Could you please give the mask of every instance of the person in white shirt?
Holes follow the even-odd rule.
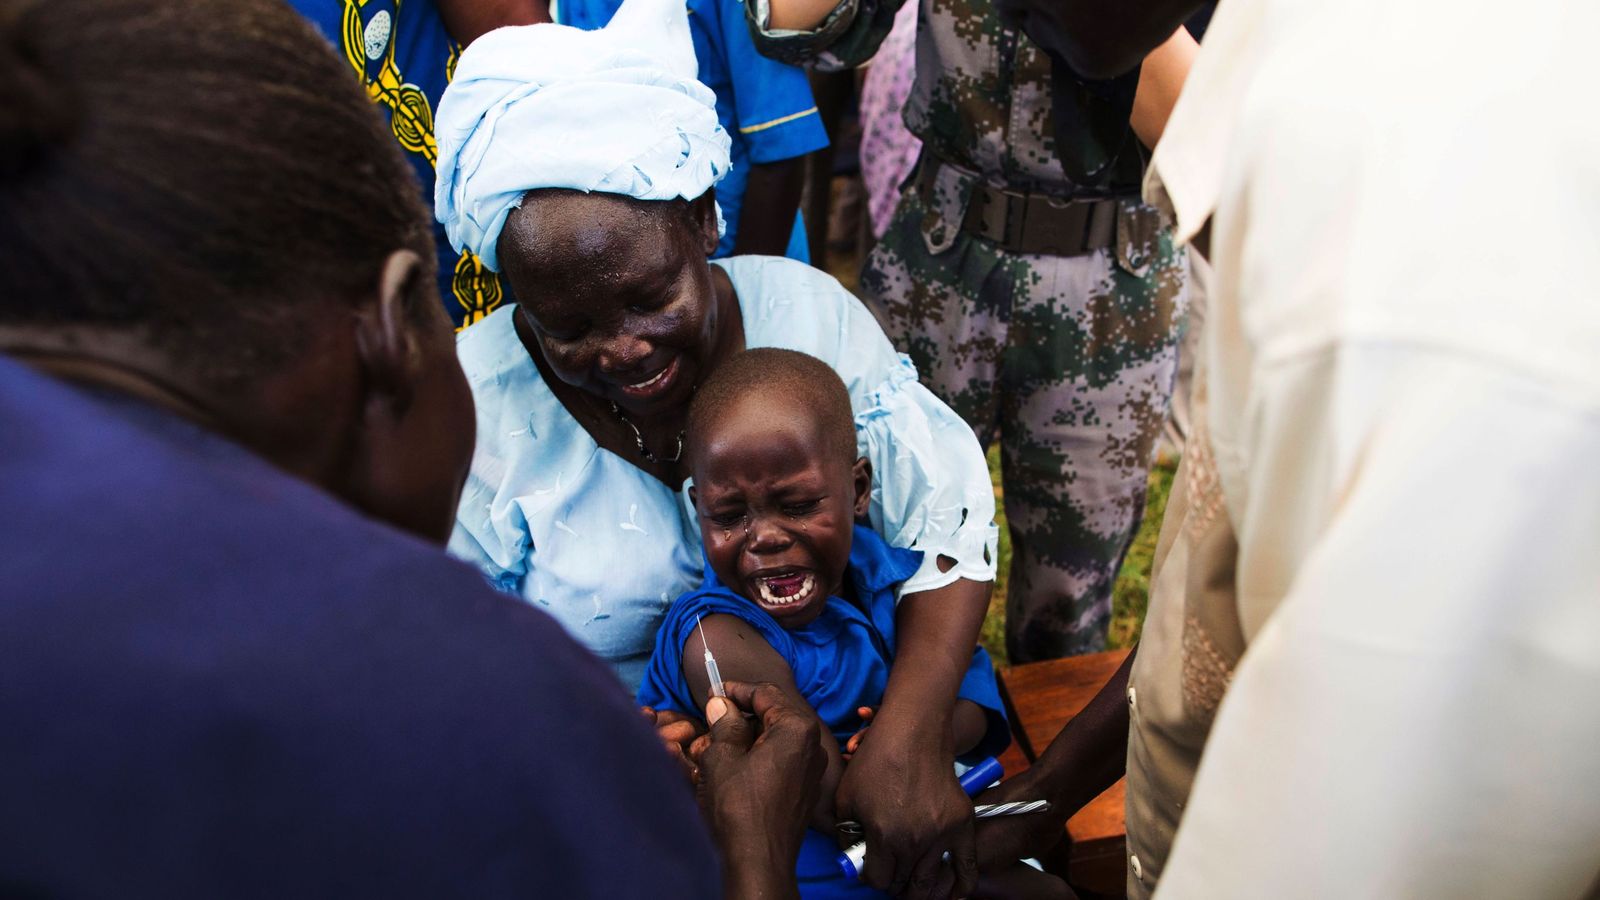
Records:
[[[1513,10],[1484,2],[1231,0],[1221,5],[1155,154],[1146,197],[1168,207],[1184,240],[1208,230],[1214,289],[1195,390],[1194,427],[1163,526],[1149,614],[1135,660],[1029,772],[995,794],[1062,798],[1062,816],[1118,773],[1104,761],[1121,747],[1099,738],[1126,722],[1130,897],[1600,897],[1600,285],[1600,131],[1587,43],[1600,28],[1600,6],[1589,0],[1531,0]],[[1007,858],[1056,824],[1039,820],[985,826],[979,838],[984,858]]]

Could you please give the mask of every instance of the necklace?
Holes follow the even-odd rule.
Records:
[[[637,448],[644,459],[652,464],[675,463],[681,459],[686,438],[686,430],[680,430],[676,440],[676,450],[670,457],[664,458],[658,457],[647,448],[640,429],[626,417],[615,401],[608,401],[614,415],[633,432]]]
[[[648,449],[640,430],[622,411],[616,401],[608,400],[611,412],[632,431],[638,451],[646,461],[653,464],[676,463],[682,458],[686,437],[686,430],[680,430],[676,442],[676,449],[672,456],[664,459],[657,456]],[[536,347],[538,330],[527,308],[518,304],[515,313],[519,327],[518,336],[536,363],[544,359],[542,351]],[[528,334],[524,335],[520,328],[527,328]],[[541,368],[541,375],[545,374]]]

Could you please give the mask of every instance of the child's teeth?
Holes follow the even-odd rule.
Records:
[[[798,589],[787,595],[781,596],[772,589],[771,582],[778,579],[759,579],[757,585],[758,591],[763,601],[769,604],[778,606],[789,605],[808,596],[814,584],[814,577],[810,574],[806,574],[800,583]]]

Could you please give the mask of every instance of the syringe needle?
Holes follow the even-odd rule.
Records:
[[[705,638],[701,617],[697,617],[697,628],[701,637],[704,654],[704,660],[712,696],[723,698],[727,696],[719,668]]]

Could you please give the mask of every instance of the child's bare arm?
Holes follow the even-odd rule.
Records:
[[[691,633],[685,643],[682,660],[684,674],[692,693],[702,708],[711,695],[709,678],[704,665],[705,642],[710,644],[721,675],[725,680],[752,683],[767,682],[778,686],[791,706],[816,714],[799,692],[788,664],[756,630],[736,616],[724,614],[707,615],[700,623],[705,636],[703,644],[700,630]],[[813,827],[831,834],[834,830],[834,795],[843,767],[838,743],[824,723],[820,739],[827,761],[820,798],[812,819]]]
[[[972,701],[958,698],[953,708],[951,721],[953,742],[956,757],[965,755],[978,746],[986,734],[988,727],[988,717],[982,706]],[[857,711],[863,722],[862,728],[852,735],[844,751],[847,755],[854,753],[865,738],[872,718],[876,711],[873,707],[862,707]]]
[[[973,701],[958,698],[953,709],[951,722],[956,756],[962,756],[976,748],[986,735],[988,728],[988,717],[983,708]]]

